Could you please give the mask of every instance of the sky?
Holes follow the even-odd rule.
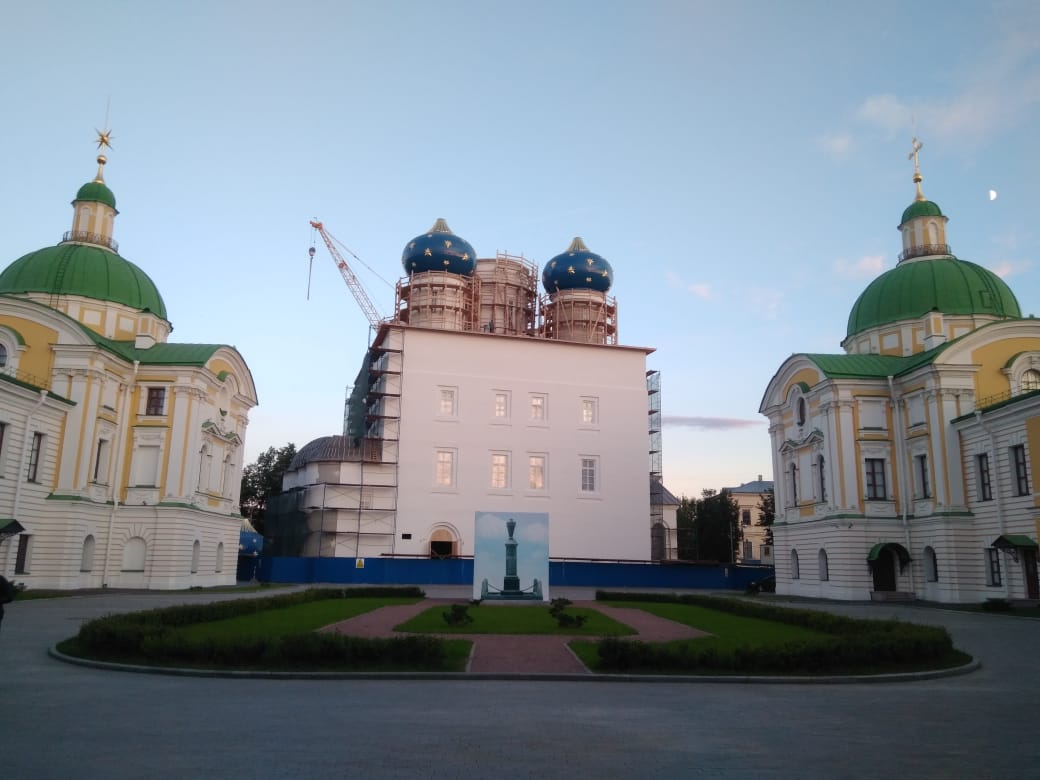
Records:
[[[308,221],[316,218],[359,259],[352,265],[380,314],[391,315],[403,247],[441,217],[483,257],[505,250],[543,265],[578,236],[614,267],[620,343],[655,348],[647,367],[661,372],[665,484],[679,496],[771,477],[772,459],[766,419],[757,412],[767,383],[792,352],[841,352],[849,310],[868,282],[897,262],[899,216],[913,198],[911,138],[920,138],[924,194],[949,216],[948,239],[955,254],[991,269],[1007,280],[1025,313],[1040,312],[1040,240],[1036,219],[1040,173],[1040,5],[1030,0],[995,2],[618,1],[349,2],[68,2],[0,0],[7,37],[0,51],[0,89],[6,152],[0,184],[0,266],[57,241],[71,225],[70,199],[95,174],[95,128],[113,131],[105,177],[119,204],[115,232],[121,254],[149,273],[164,297],[176,341],[234,344],[251,368],[260,400],[248,427],[245,463],[266,449],[342,432],[343,400],[368,342],[368,324],[321,242],[310,270],[307,249],[316,242]]]

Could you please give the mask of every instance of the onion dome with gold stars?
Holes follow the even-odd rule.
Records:
[[[471,244],[453,233],[444,219],[438,218],[430,230],[409,242],[402,254],[402,264],[407,274],[435,271],[441,271],[470,277],[474,272],[476,267],[476,254]]]
[[[604,292],[609,290],[613,281],[613,270],[608,261],[601,256],[590,251],[580,237],[575,237],[567,251],[552,258],[546,265],[542,273],[542,285],[548,293],[569,289],[588,289]]]

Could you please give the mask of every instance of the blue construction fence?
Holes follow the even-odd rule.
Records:
[[[260,582],[283,583],[322,583],[388,585],[471,585],[473,581],[473,558],[430,559],[426,558],[362,558],[260,557],[255,575]],[[549,566],[549,587],[643,588],[744,590],[748,584],[772,575],[774,567],[726,564],[586,561],[551,560]]]

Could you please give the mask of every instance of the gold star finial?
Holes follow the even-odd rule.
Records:
[[[98,169],[94,182],[97,183],[104,183],[103,174],[104,165],[107,163],[107,159],[103,152],[104,150],[113,148],[111,142],[113,137],[110,129],[107,129],[107,123],[104,131],[95,128],[97,135],[97,146],[99,153],[97,157]]]

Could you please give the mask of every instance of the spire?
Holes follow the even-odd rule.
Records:
[[[589,252],[589,250],[581,237],[575,237],[566,251],[570,253],[579,252]]]
[[[108,128],[103,131],[95,128],[98,137],[97,142],[99,153],[96,159],[98,166],[98,170],[94,182],[104,184],[103,171],[103,166],[107,163],[107,159],[103,152],[105,148],[112,149],[111,143],[112,137],[111,131]]]
[[[115,197],[104,181],[103,170],[107,160],[104,150],[112,148],[112,132],[106,127],[105,131],[96,129],[98,154],[96,159],[98,166],[97,172],[93,180],[85,184],[79,189],[73,202],[74,208],[72,229],[65,234],[62,241],[96,245],[117,252],[119,247],[113,239],[113,221],[117,214]]]
[[[923,147],[923,143],[919,141],[916,137],[912,137],[912,150],[908,156],[908,159],[912,159],[914,163],[914,174],[913,179],[916,189],[915,201],[925,201],[926,199],[922,192],[921,185],[923,178],[919,169],[919,162],[918,153]]]

